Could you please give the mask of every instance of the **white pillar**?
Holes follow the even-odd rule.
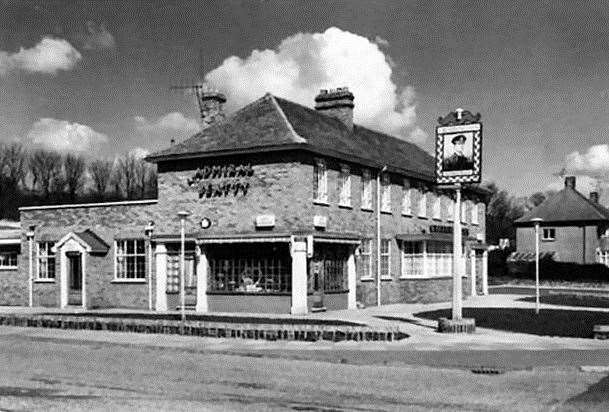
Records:
[[[86,256],[87,252],[83,250],[81,257],[81,263],[82,289],[81,294],[82,292],[82,298],[81,296],[82,304],[82,308],[85,309],[87,308],[87,284],[86,261]]]
[[[356,300],[356,274],[355,255],[353,250],[349,256],[347,262],[347,269],[348,291],[348,309],[357,309]]]
[[[167,273],[167,253],[166,246],[161,243],[157,243],[155,250],[156,260],[156,311],[167,311],[167,297],[166,293]]]
[[[452,320],[458,320],[462,319],[462,261],[461,263],[462,256],[461,209],[461,188],[460,184],[457,184],[456,191],[456,200],[454,210],[453,244],[453,279],[452,308]]]
[[[29,248],[29,279],[28,277],[29,294],[28,303],[29,307],[33,307],[33,236],[28,235],[29,239],[28,238]]]
[[[291,314],[305,314],[308,312],[307,305],[307,245],[305,237],[297,237],[293,236],[290,243],[292,262],[292,273]]]
[[[484,295],[488,295],[488,252],[486,249],[483,253],[482,258],[482,294]]]
[[[208,261],[206,251],[203,246],[199,245],[197,248],[197,252],[198,258],[196,270],[197,282],[197,292],[196,311],[204,313],[208,311],[207,291],[208,285],[207,285],[209,273],[208,275]]]
[[[470,252],[470,274],[471,280],[470,284],[471,288],[471,296],[475,296],[477,295],[476,286],[477,281],[476,276],[476,252],[473,248]]]

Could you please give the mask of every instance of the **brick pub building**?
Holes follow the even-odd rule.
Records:
[[[434,187],[434,158],[414,144],[353,124],[354,95],[345,88],[320,92],[313,109],[267,94],[224,119],[222,108],[225,98],[220,93],[203,93],[199,96],[204,129],[193,137],[146,158],[158,166],[158,200],[149,200],[21,208],[21,253],[16,271],[1,279],[2,305],[28,305],[30,289],[33,306],[102,308],[113,307],[172,310],[180,306],[180,221],[176,213],[183,210],[191,213],[185,220],[185,277],[186,305],[200,312],[262,312],[302,314],[311,310],[356,308],[357,301],[367,306],[382,303],[445,301],[451,297],[452,221],[454,200]],[[486,257],[484,249],[485,217],[484,193],[475,189],[465,190],[461,218],[464,223],[464,247],[469,281],[464,289],[470,292],[481,289]]]

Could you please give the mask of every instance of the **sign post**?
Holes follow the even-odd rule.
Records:
[[[480,183],[481,179],[482,124],[480,122],[480,114],[474,115],[470,112],[459,108],[445,116],[438,119],[439,125],[436,129],[436,181],[441,189],[454,190],[455,198],[453,214],[453,250],[452,319],[440,318],[438,328],[439,332],[473,332],[475,328],[475,319],[462,317],[462,279],[464,275],[462,229],[461,225],[462,191],[464,184]]]

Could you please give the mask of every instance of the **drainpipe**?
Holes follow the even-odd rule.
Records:
[[[377,252],[377,306],[381,307],[381,244],[380,246],[381,238],[381,230],[380,226],[381,212],[381,175],[387,170],[387,166],[383,166],[379,173],[377,173],[377,180],[376,184],[377,192],[377,217],[377,234],[376,238]]]

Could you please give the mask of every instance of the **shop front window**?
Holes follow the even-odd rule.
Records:
[[[401,270],[403,278],[418,277],[444,277],[452,275],[452,246],[451,242],[431,241],[408,241],[402,242],[402,266]]]
[[[402,247],[402,277],[422,277],[424,274],[424,265],[423,242],[403,242]]]
[[[210,275],[209,284],[209,291],[214,292],[241,293],[291,293],[291,260],[287,244],[263,244],[237,244],[212,246],[208,248],[209,270]]]

